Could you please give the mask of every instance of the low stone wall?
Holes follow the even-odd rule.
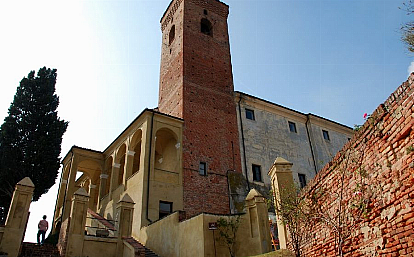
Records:
[[[341,234],[343,241],[342,248],[344,256],[413,256],[414,252],[414,136],[414,87],[413,83],[414,73],[388,98],[386,102],[378,107],[356,134],[320,173],[315,178],[305,189],[304,195],[309,199],[320,205],[320,211],[315,217],[316,222],[311,236],[304,249],[305,256],[335,256],[338,252],[339,238]],[[335,219],[340,214],[341,220]],[[328,224],[329,219],[333,224]]]
[[[221,218],[228,220],[240,216],[239,228],[236,235],[236,241],[234,245],[236,256],[251,256],[271,251],[270,238],[270,230],[268,222],[267,210],[267,206],[263,197],[257,191],[253,189],[246,198],[246,214],[232,215],[220,215],[203,213],[186,220],[181,220],[182,212],[176,212],[148,226],[142,228],[138,238],[141,243],[152,250],[157,254],[164,257],[181,257],[214,256],[230,256],[229,250],[223,239],[219,239],[219,230],[209,230],[209,224],[217,221]]]
[[[119,243],[121,243],[123,248],[123,242],[116,238],[100,238],[88,236],[85,236],[83,242],[83,247],[82,256],[94,257],[109,256],[120,256],[120,255],[117,251],[117,247]],[[105,253],[104,255],[102,254]]]
[[[138,241],[155,252],[157,254],[164,257],[171,256],[203,256],[198,254],[204,252],[204,246],[203,235],[202,224],[203,217],[200,215],[180,223],[179,218],[179,211],[172,214],[150,225],[142,228],[138,238]],[[181,243],[187,245],[184,253],[180,248]]]

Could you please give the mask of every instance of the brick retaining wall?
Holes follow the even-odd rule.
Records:
[[[414,256],[414,139],[414,106],[414,73],[384,102],[378,107],[356,134],[332,160],[317,175],[304,191],[305,196],[309,198],[314,197],[327,216],[331,217],[343,211],[342,219],[347,221],[342,231],[345,236],[343,251],[344,256]],[[335,256],[338,234],[334,232],[333,226],[329,226],[321,219],[317,219],[311,236],[304,249],[305,256]],[[338,200],[342,190],[342,197],[341,206]],[[327,191],[329,194],[321,194]]]

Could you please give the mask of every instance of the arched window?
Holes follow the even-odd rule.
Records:
[[[118,185],[119,185],[123,184],[123,180],[125,171],[125,153],[124,153],[121,158],[120,161],[120,165],[118,179]]]
[[[141,148],[141,141],[139,141],[134,148],[135,155],[134,153],[133,167],[132,174],[134,174],[139,171],[140,166]]]
[[[170,30],[169,35],[169,45],[172,45],[170,44],[174,41],[175,35],[175,25],[173,25]]]
[[[202,19],[201,20],[201,32],[204,34],[211,36],[213,35],[212,30],[212,25],[210,21],[204,18]]]
[[[134,134],[131,141],[131,144],[133,152],[134,152],[133,165],[131,173],[128,174],[127,178],[128,178],[134,174],[139,171],[140,167],[141,151],[142,133],[141,129],[138,129]]]
[[[117,153],[117,158],[116,156],[117,161],[120,165],[119,171],[118,173],[118,177],[117,186],[123,184],[123,180],[125,171],[125,164],[126,150],[126,146],[124,143],[119,149]]]
[[[162,171],[173,172],[178,172],[179,163],[178,154],[177,142],[175,134],[171,131],[167,129],[161,129],[157,131],[156,136],[154,168]]]

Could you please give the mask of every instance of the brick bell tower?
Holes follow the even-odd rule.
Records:
[[[230,206],[227,171],[234,170],[241,173],[241,164],[236,109],[234,98],[232,71],[227,20],[229,6],[217,0],[172,0],[161,20],[162,40],[162,48],[159,93],[159,111],[184,119],[183,138],[183,172],[184,208],[188,217],[201,212],[220,213],[230,213]]]

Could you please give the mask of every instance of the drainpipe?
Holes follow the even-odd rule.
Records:
[[[242,141],[243,155],[244,164],[246,180],[247,182],[248,189],[250,192],[250,185],[248,177],[247,168],[246,154],[245,147],[245,143],[243,127],[242,117],[241,112],[241,108],[240,103],[242,99],[241,94],[239,94],[239,98],[238,105],[239,114],[241,130]]]
[[[228,175],[229,171],[233,171],[232,170],[228,170],[226,171],[227,183],[228,188],[229,200],[229,208],[230,214],[232,213],[231,202],[232,197],[231,196],[231,191],[230,186],[229,179]]]
[[[150,184],[150,178],[151,164],[152,146],[153,125],[154,113],[154,112],[152,109],[151,126],[150,130],[149,149],[149,157],[148,168],[147,187],[147,194],[146,201],[147,205],[146,212],[146,218],[151,224],[152,222],[153,221],[149,219],[149,202]]]
[[[317,175],[317,170],[315,157],[314,155],[312,141],[310,135],[309,129],[308,127],[308,123],[310,123],[310,121],[309,114],[306,114],[307,120],[306,119],[305,125],[307,133],[308,139],[310,146],[311,153],[314,166],[315,175],[316,173]]]

